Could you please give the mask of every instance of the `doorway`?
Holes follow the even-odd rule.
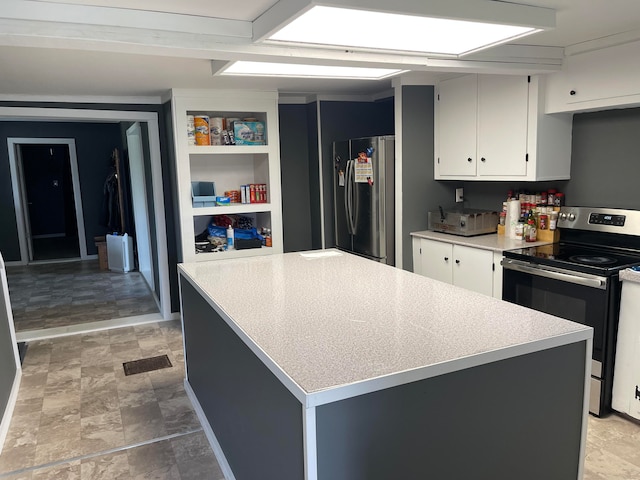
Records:
[[[145,165],[147,208],[152,249],[151,254],[152,274],[155,298],[159,301],[160,313],[141,315],[131,307],[130,314],[136,316],[122,318],[123,324],[129,324],[133,322],[167,320],[176,317],[171,311],[171,298],[167,241],[161,159],[158,114],[154,112],[76,109],[52,108],[0,107],[0,119],[44,121],[119,123],[124,122],[128,124],[139,122],[143,131],[143,149],[149,164]],[[17,230],[19,239],[20,260],[11,262],[16,267],[28,265],[28,257],[26,235],[22,235],[24,223],[24,213],[21,200],[14,194],[14,204]],[[9,155],[14,158],[10,162],[12,187],[14,193],[19,190],[14,144],[9,142]],[[86,242],[81,242],[81,257],[86,255]],[[90,326],[94,328],[111,328],[103,324]],[[75,151],[70,149],[72,168]],[[85,231],[79,231],[80,238],[86,238]],[[78,299],[77,303],[85,303],[87,299]],[[37,265],[42,268],[48,265]]]
[[[17,155],[22,175],[20,179],[23,186],[25,221],[29,251],[29,262],[80,258],[80,251],[76,211],[75,210],[73,184],[68,145],[44,144],[17,145]]]
[[[23,227],[18,230],[21,247],[28,254],[27,263],[87,258],[86,243],[80,240],[85,238],[84,220],[82,209],[75,143],[75,139],[33,138],[8,138],[10,167],[14,173],[14,191],[20,193],[14,198],[17,212],[21,212]]]

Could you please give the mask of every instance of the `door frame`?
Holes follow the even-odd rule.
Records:
[[[126,129],[126,138],[129,162],[129,171],[131,183],[131,199],[134,215],[134,219],[138,257],[138,265],[140,273],[148,285],[151,291],[155,294],[154,273],[154,268],[151,256],[152,249],[150,235],[150,226],[147,219],[149,212],[149,206],[147,200],[147,190],[146,183],[142,128],[139,122],[135,122]],[[136,156],[132,156],[132,147],[131,143],[135,137],[140,147],[140,159]]]
[[[152,180],[157,244],[157,261],[159,268],[160,313],[165,321],[173,318],[171,311],[171,299],[169,277],[169,266],[165,212],[165,206],[163,192],[162,171],[158,113],[137,111],[76,109],[69,108],[0,107],[0,120],[42,121],[46,122],[51,121],[84,122],[91,121],[105,123],[138,122],[146,122],[148,126],[148,137],[150,151]]]
[[[20,145],[66,145],[68,149],[73,188],[80,257],[83,261],[88,258],[82,204],[75,139],[69,138],[32,138],[10,137],[7,140],[14,203],[17,224],[21,258],[21,263],[26,264],[33,262],[32,238],[30,232],[29,215],[28,211],[22,154],[19,150]]]

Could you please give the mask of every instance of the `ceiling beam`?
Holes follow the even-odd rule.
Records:
[[[159,31],[180,32],[198,34],[212,34],[222,38],[238,38],[249,42],[252,37],[252,27],[251,22],[245,21],[204,17],[148,11],[135,10],[107,7],[42,2],[30,0],[1,0],[0,18],[18,20],[26,20],[50,22],[57,22],[97,26],[111,26],[137,28],[152,28]]]

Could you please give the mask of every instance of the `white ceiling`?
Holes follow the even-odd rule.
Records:
[[[282,49],[252,45],[243,35],[243,28],[278,0],[244,0],[240,3],[203,0],[186,2],[179,0],[1,0],[0,22],[0,98],[12,95],[82,95],[159,96],[171,88],[242,88],[274,89],[293,94],[372,94],[390,89],[391,81],[316,80],[306,79],[255,79],[212,76],[210,61],[239,58],[321,62],[336,61],[353,64],[365,62],[374,66],[395,65],[427,75],[459,70],[464,62],[438,68],[426,67],[427,59],[383,55],[374,53],[353,53],[295,48]],[[565,47],[565,52],[570,54],[610,42],[640,38],[640,0],[517,0],[516,3],[552,8],[557,11],[557,29],[526,38],[526,44],[551,47]],[[535,60],[526,60],[517,72],[528,73],[536,70]],[[113,12],[127,16],[121,24],[108,20]],[[162,27],[165,20],[167,25],[178,25],[175,29]],[[225,37],[220,37],[218,27],[225,29]],[[227,25],[218,19],[234,20]],[[150,12],[161,12],[159,17]]]

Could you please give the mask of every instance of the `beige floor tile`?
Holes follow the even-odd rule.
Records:
[[[124,430],[122,424],[121,416],[119,410],[112,412],[81,419],[81,426],[82,451],[85,455],[109,450],[125,446]]]
[[[141,475],[150,473],[158,470],[169,469],[176,466],[175,458],[170,441],[161,441],[127,450],[129,467],[131,475],[135,478]]]
[[[81,466],[79,461],[75,461],[73,462],[42,469],[38,469],[33,472],[32,480],[82,480],[81,473]]]
[[[159,406],[164,419],[166,429],[168,434],[172,434],[188,432],[200,428],[200,423],[190,402],[185,393],[185,397],[177,397],[167,400],[159,402]]]
[[[114,454],[94,457],[82,461],[81,466],[81,474],[82,480],[131,480],[129,469],[128,458],[126,451]]]
[[[40,423],[37,435],[37,445],[55,443],[70,438],[79,438],[81,426],[80,421],[80,409],[73,405],[68,405],[56,410],[48,410],[41,414]]]
[[[116,384],[121,407],[135,407],[156,402],[158,399],[150,379],[144,374],[125,376],[117,380]]]
[[[18,448],[4,448],[0,457],[0,473],[6,473],[31,467],[34,465],[36,453],[36,444],[22,445]]]
[[[186,435],[172,439],[171,443],[182,480],[224,480],[224,476],[220,467],[211,449],[204,433],[202,431],[195,433]]]

